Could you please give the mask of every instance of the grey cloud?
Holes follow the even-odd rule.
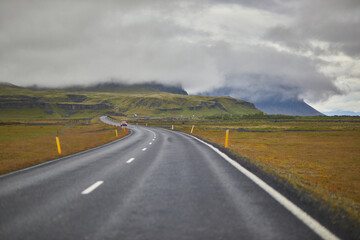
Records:
[[[293,14],[296,10],[297,7],[300,1],[294,0],[256,0],[258,1],[251,0],[210,0],[210,2],[221,4],[238,4],[243,6],[246,7],[259,9],[267,11],[276,12],[289,15]]]
[[[75,83],[84,84],[107,80],[113,78],[131,82],[140,82],[152,80],[168,83],[181,83],[188,88],[199,89],[204,86],[200,79],[206,79],[210,87],[220,80],[211,56],[207,52],[206,47],[194,44],[187,44],[177,38],[189,38],[204,34],[177,25],[171,18],[171,12],[164,13],[164,8],[168,11],[175,9],[172,3],[166,7],[158,10],[157,5],[137,5],[114,3],[117,8],[111,9],[100,4],[84,5],[80,1],[70,6],[66,2],[47,5],[40,9],[28,5],[20,9],[8,9],[23,17],[19,22],[8,20],[9,25],[3,23],[1,31],[9,33],[0,40],[1,47],[4,49],[0,63],[3,66],[0,75],[2,81],[10,81],[27,85],[35,83],[50,86],[67,85]],[[66,10],[66,18],[56,16],[57,11],[62,12]]]
[[[231,88],[232,96],[241,97],[253,101],[263,100],[267,98],[277,98],[281,100],[294,99],[307,99],[314,102],[327,99],[329,96],[343,93],[334,84],[334,79],[330,79],[317,71],[316,67],[316,63],[309,61],[307,58],[283,52],[278,52],[270,47],[244,48],[235,52],[224,45],[217,50],[213,49],[220,60],[219,68],[224,72],[226,72],[224,86],[226,88]]]
[[[219,0],[189,1],[146,0],[136,1],[69,1],[40,1],[10,0],[0,2],[0,80],[22,85],[36,84],[50,86],[77,84],[89,84],[114,79],[134,83],[156,80],[161,83],[173,83],[180,84],[191,93],[201,92],[219,87],[231,88],[245,98],[254,99],[278,96],[282,99],[303,98],[318,101],[342,92],[334,85],[334,80],[318,72],[317,65],[326,64],[288,53],[280,52],[270,48],[251,44],[244,34],[235,31],[231,33],[234,43],[222,36],[216,36],[217,31],[207,31],[201,28],[201,24],[196,28],[178,22],[180,16],[186,17],[190,14],[206,14],[201,10],[213,5],[236,4],[251,8],[288,16],[298,11],[299,1],[223,1]],[[306,5],[293,24],[274,28],[266,34],[266,39],[288,45],[293,48],[306,49],[310,47],[307,41],[311,39],[324,39],[334,45],[326,51],[337,51],[341,49],[353,53],[357,52],[358,44],[354,39],[358,34],[349,36],[349,32],[344,30],[342,38],[333,33],[329,24],[338,23],[337,29],[343,26],[341,21],[334,18],[328,23],[323,21],[307,29],[305,16],[310,11]],[[343,23],[351,29],[355,27],[358,20],[353,13],[358,11],[349,5],[342,13],[350,12],[352,17],[346,18]],[[336,11],[333,3],[329,11],[323,1],[324,13]],[[221,23],[226,27],[234,26],[241,23]],[[311,51],[325,51],[313,47]],[[212,18],[215,25],[217,18]],[[238,39],[243,40],[239,45]],[[354,25],[347,25],[351,21]]]
[[[278,26],[270,30],[266,35],[267,38],[284,44],[290,47],[303,50],[313,49],[309,41],[316,40],[329,43],[329,54],[340,51],[350,56],[356,57],[360,57],[360,30],[360,2],[356,0],[341,0],[343,1],[331,0],[326,1],[320,0],[306,2],[301,8],[295,19],[295,22],[289,26]]]

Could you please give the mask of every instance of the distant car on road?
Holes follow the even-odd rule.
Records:
[[[121,126],[127,126],[128,125],[126,121],[122,121],[121,124]]]

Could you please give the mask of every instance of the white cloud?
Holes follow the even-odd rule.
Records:
[[[356,91],[358,92],[352,92],[345,96],[332,96],[327,100],[323,102],[319,103],[308,103],[310,104],[317,109],[322,112],[343,111],[358,112],[359,114],[360,110],[360,91]]]

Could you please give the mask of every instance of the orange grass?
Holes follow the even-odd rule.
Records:
[[[66,124],[54,125],[28,125],[24,124],[10,125],[0,125],[0,174],[9,172],[44,162],[48,160],[75,153],[84,150],[107,143],[122,137],[130,133],[127,128],[125,132],[118,128],[119,137],[115,137],[115,128],[96,121],[91,124],[85,124],[81,123],[75,124],[61,133],[56,134],[66,127]],[[55,138],[57,135],[60,139],[62,154],[61,156],[58,153]]]
[[[301,190],[305,189],[316,197],[331,203],[331,206],[340,207],[348,211],[355,218],[360,219],[360,130],[355,130],[351,131],[345,130],[343,131],[313,132],[244,132],[230,131],[229,140],[229,149],[252,160],[266,170],[273,172],[285,179],[297,188]],[[224,146],[225,130],[213,130],[197,129],[194,134],[207,140],[218,144]]]
[[[229,150],[247,158],[267,172],[279,176],[299,190],[309,192],[315,199],[324,200],[336,209],[342,209],[348,212],[350,216],[360,221],[360,121],[354,121],[275,121],[253,120],[245,120],[243,121],[200,121],[192,123],[174,122],[155,122],[151,125],[167,126],[176,125],[174,129],[190,133],[191,125],[196,124],[192,134],[224,147],[225,139],[225,129],[230,128],[229,142]],[[233,129],[243,129],[238,131]]]

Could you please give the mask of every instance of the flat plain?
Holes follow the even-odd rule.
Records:
[[[277,175],[281,181],[289,183],[298,191],[308,193],[315,199],[328,204],[331,208],[344,210],[352,218],[360,221],[360,119],[347,117],[328,117],[308,118],[277,119],[267,119],[219,120],[201,120],[152,122],[148,120],[138,122],[144,125],[146,121],[149,126],[157,126],[169,128],[174,124],[174,129],[188,133],[194,124],[193,135],[221,146],[225,145],[225,131],[229,128],[229,143],[228,150],[233,153],[244,157],[267,173]]]
[[[224,146],[225,140],[225,130],[230,129],[228,151],[234,154],[243,157],[267,173],[277,176],[279,180],[290,184],[300,192],[305,192],[311,195],[313,199],[323,202],[334,209],[344,211],[353,219],[360,223],[360,119],[345,117],[320,117],[316,118],[258,119],[215,120],[203,119],[126,119],[132,124],[138,124],[171,129],[174,124],[174,130],[190,133],[192,126],[195,126],[192,134],[220,146]],[[129,131],[125,132],[118,128],[119,137],[115,137],[115,128],[101,123],[97,117],[91,120],[31,120],[5,121],[0,123],[0,174],[9,172],[97,146],[127,135]],[[56,135],[60,138],[62,155],[58,155],[55,139]],[[116,118],[120,121],[125,119],[121,117]]]
[[[118,127],[118,137],[116,137],[115,128],[104,124],[95,118],[92,120],[25,120],[13,122],[2,122],[0,125],[0,174],[2,174],[27,167],[60,157],[95,147],[117,139],[130,133],[128,129],[123,130]],[[57,149],[55,137],[59,137],[62,153],[60,156]]]

